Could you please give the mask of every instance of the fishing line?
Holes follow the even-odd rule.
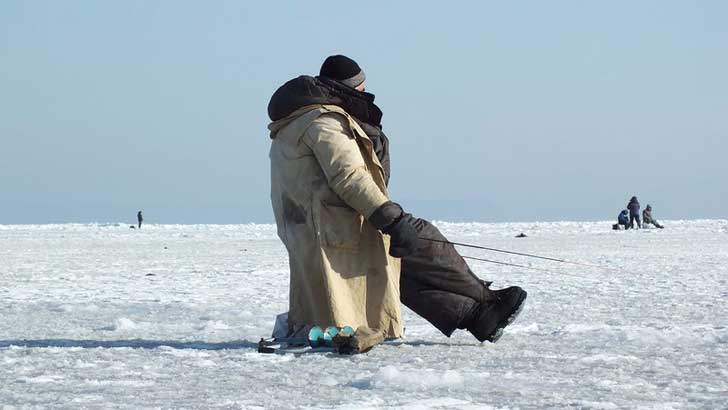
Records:
[[[507,262],[498,261],[481,258],[461,255],[464,259],[468,259],[486,262],[496,264],[507,266],[522,268],[540,271],[553,274],[560,274],[560,273],[545,269],[541,268],[528,266],[524,265],[515,264]]]
[[[575,265],[615,271],[623,271],[623,269],[600,265],[573,261],[557,258],[548,257],[537,255],[520,252],[511,251],[494,248],[449,241],[431,238],[418,237],[420,239],[435,242],[467,247],[515,255],[534,258],[556,262]]]

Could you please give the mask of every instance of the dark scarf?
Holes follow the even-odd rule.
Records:
[[[307,105],[318,104],[337,105],[354,117],[373,143],[374,150],[383,168],[385,176],[385,183],[388,183],[390,175],[389,142],[387,137],[382,130],[381,121],[383,113],[374,102],[375,96],[370,93],[357,91],[334,80],[322,77],[299,76],[280,87],[272,96],[268,106],[268,113],[271,120],[276,121],[286,117],[296,110]]]

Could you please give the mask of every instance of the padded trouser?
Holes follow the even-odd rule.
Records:
[[[658,228],[664,228],[664,226],[660,224],[655,220],[651,220],[648,222],[644,222],[644,226],[645,225],[651,224]]]
[[[400,282],[401,301],[409,308],[432,324],[448,337],[458,328],[464,328],[481,304],[487,301],[491,293],[484,282],[475,275],[453,245],[425,240],[421,240],[422,248],[417,252],[402,259]],[[408,214],[404,217],[411,219],[418,232],[419,238],[429,238],[441,240],[447,240],[436,227],[425,220],[414,218]]]

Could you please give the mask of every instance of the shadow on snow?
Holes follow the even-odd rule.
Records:
[[[192,341],[188,342],[176,341],[134,339],[126,340],[84,340],[62,339],[40,339],[36,340],[0,340],[0,348],[16,347],[37,348],[119,348],[152,349],[167,347],[177,349],[212,350],[239,349],[257,349],[257,343],[245,340],[237,341],[213,343],[200,341]]]
[[[0,349],[12,347],[37,348],[122,348],[145,349],[154,349],[166,347],[176,349],[211,350],[258,349],[258,343],[246,340],[213,343],[201,341],[193,341],[185,342],[181,341],[136,339],[122,340],[85,340],[63,339],[43,339],[31,340],[19,339],[17,340],[0,340]],[[417,347],[442,346],[475,347],[478,343],[461,343],[433,342],[421,340],[392,340],[383,342],[381,346],[391,346],[395,347],[403,345]],[[310,353],[320,352],[314,349]]]

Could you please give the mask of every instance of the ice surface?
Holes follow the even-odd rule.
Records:
[[[665,221],[665,230],[611,231],[611,221],[489,224],[436,222],[451,240],[620,268],[610,271],[462,248],[462,254],[549,269],[549,273],[470,261],[472,269],[495,286],[521,285],[529,292],[526,308],[497,344],[481,344],[461,330],[448,339],[405,308],[406,339],[377,347],[365,355],[341,357],[332,354],[266,355],[256,353],[256,340],[270,334],[276,314],[287,310],[287,257],[272,225],[146,225],[140,230],[130,230],[128,224],[0,225],[0,409],[91,408],[151,409],[186,408],[242,409],[293,408],[360,409],[516,409],[545,408],[634,409],[728,409],[728,221],[724,220]],[[523,231],[528,238],[514,238]]]

